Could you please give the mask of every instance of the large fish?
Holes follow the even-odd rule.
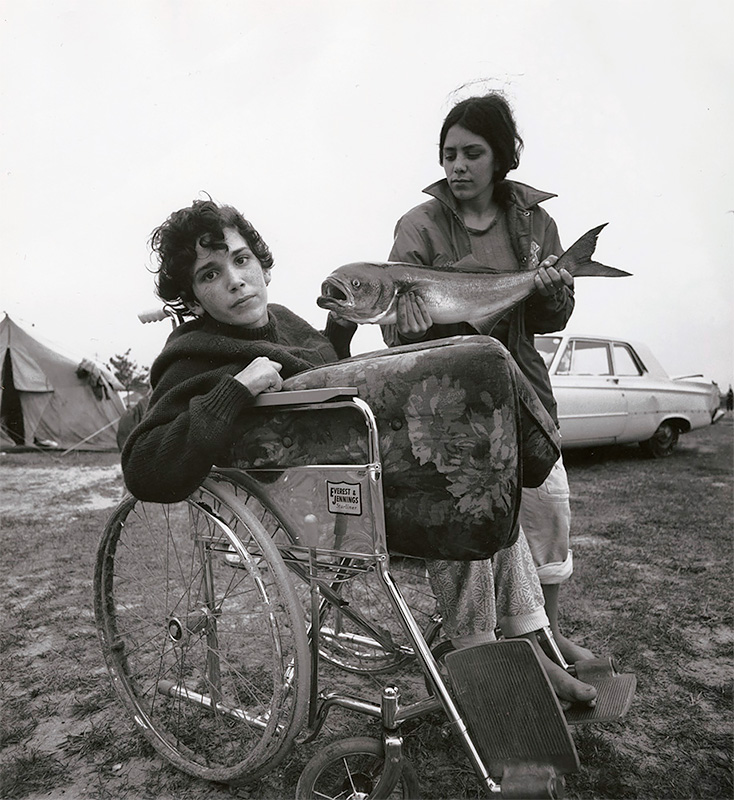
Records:
[[[339,267],[323,282],[317,304],[341,318],[361,324],[370,323],[388,324],[396,322],[397,301],[401,294],[412,291],[422,298],[434,322],[442,324],[468,322],[489,327],[535,291],[534,278],[538,270],[514,272],[489,271],[470,256],[449,267],[427,267],[398,262],[356,262]],[[623,277],[630,273],[591,260],[599,233],[606,223],[586,232],[555,263],[556,270],[564,268],[573,276]]]

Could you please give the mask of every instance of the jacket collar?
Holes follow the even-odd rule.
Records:
[[[495,186],[495,194],[502,205],[514,204],[523,210],[528,210],[545,200],[558,196],[555,194],[541,191],[522,183],[505,179]],[[458,214],[458,205],[446,179],[442,179],[425,188],[423,192],[430,195],[449,207],[454,213]]]

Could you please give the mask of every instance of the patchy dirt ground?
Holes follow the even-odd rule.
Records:
[[[6,470],[7,461],[18,457],[11,454],[3,454],[6,463],[0,462],[2,473],[2,494],[0,498],[0,515],[28,515],[36,513],[39,507],[51,508],[58,503],[60,513],[78,514],[87,511],[110,509],[120,500],[124,492],[121,469],[118,463],[101,466],[95,466],[55,463],[51,466],[20,467],[14,465]]]
[[[568,779],[567,795],[578,800],[698,798],[710,800],[732,797],[731,695],[734,635],[731,569],[734,484],[732,447],[734,428],[731,420],[685,437],[673,457],[657,462],[643,461],[634,447],[567,454],[573,498],[576,572],[564,595],[564,627],[599,653],[613,653],[625,669],[638,674],[638,692],[631,712],[623,721],[573,730],[583,769]],[[0,537],[4,614],[0,620],[0,676],[3,709],[0,721],[0,794],[3,798],[173,800],[230,798],[228,788],[190,778],[162,762],[132,729],[111,691],[95,631],[91,594],[96,545],[107,515],[123,494],[117,454],[74,454],[61,461],[50,454],[0,454]],[[467,798],[481,796],[464,756],[437,714],[405,726],[407,752],[417,767],[424,798]],[[318,745],[302,743],[279,770],[236,796],[272,800],[293,796],[298,774]],[[339,711],[319,738],[319,744],[341,736],[375,734],[373,722]],[[383,677],[367,678],[327,674],[343,690],[377,698]],[[394,677],[409,693],[422,679],[413,671]]]

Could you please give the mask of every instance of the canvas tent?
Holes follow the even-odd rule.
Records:
[[[89,360],[75,361],[63,355],[30,335],[6,314],[0,325],[0,365],[2,369],[2,382],[0,386],[0,447],[33,446],[42,443],[64,449],[104,450],[116,449],[116,425],[125,408],[117,392],[123,388],[110,372]]]

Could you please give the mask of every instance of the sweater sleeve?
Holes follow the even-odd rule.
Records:
[[[121,457],[125,483],[132,494],[142,500],[163,503],[181,501],[198,487],[215,463],[226,454],[230,445],[236,419],[240,412],[252,403],[253,395],[230,374],[213,376],[205,375],[190,379],[164,393],[150,408],[148,413],[130,435],[123,449]]]
[[[330,341],[339,360],[349,358],[351,354],[350,348],[352,339],[357,328],[357,324],[349,321],[336,321],[329,313],[327,320],[324,334]]]

